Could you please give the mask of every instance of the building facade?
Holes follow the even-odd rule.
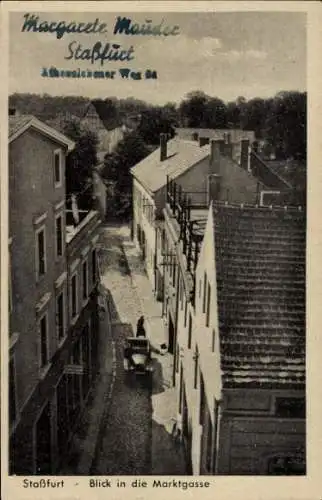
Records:
[[[169,182],[169,202],[165,208],[166,288],[168,292],[166,312],[170,342],[174,353],[174,382],[177,388],[178,423],[185,445],[191,474],[305,474],[305,215],[300,208],[270,208],[213,201],[206,218],[198,217],[199,224],[191,227],[193,210],[175,201],[173,183]]]
[[[97,212],[79,213],[78,221],[71,220],[65,208],[65,157],[73,147],[73,143],[60,133],[31,116],[10,116],[9,125],[9,253],[10,260],[9,281],[9,368],[10,474],[53,474],[58,470],[76,420],[86,399],[90,382],[95,373],[95,336],[97,331],[97,285],[96,244],[98,236],[99,217]]]

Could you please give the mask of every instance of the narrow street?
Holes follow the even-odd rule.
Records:
[[[132,387],[125,383],[123,369],[123,341],[128,336],[135,335],[136,322],[141,312],[139,298],[133,290],[131,277],[125,256],[122,247],[123,240],[121,232],[117,228],[103,229],[100,245],[100,251],[101,281],[104,288],[110,292],[108,304],[112,321],[112,335],[115,343],[116,361],[116,377],[111,404],[101,422],[96,451],[91,470],[91,474],[149,474],[151,467],[151,457],[150,453],[152,426],[151,411],[151,394],[149,388],[144,386],[144,380],[138,379],[136,384]]]
[[[171,436],[171,431],[176,413],[174,391],[170,383],[173,358],[169,353],[164,356],[156,354],[153,361],[155,366],[152,387],[147,384],[145,377],[137,377],[129,380],[125,379],[123,367],[123,344],[125,337],[135,335],[137,318],[143,313],[147,323],[147,332],[153,345],[158,347],[160,341],[161,317],[161,306],[155,302],[142,266],[136,254],[132,257],[130,268],[126,248],[133,249],[128,227],[102,227],[99,248],[99,261],[101,277],[101,294],[105,299],[105,306],[108,310],[111,321],[111,329],[100,333],[100,375],[92,392],[90,403],[86,409],[82,421],[92,422],[85,431],[79,430],[74,442],[79,449],[65,471],[66,474],[113,475],[186,474],[183,448],[175,444]],[[160,335],[150,336],[149,332],[157,330],[158,325]],[[101,324],[101,330],[107,323],[106,319]]]

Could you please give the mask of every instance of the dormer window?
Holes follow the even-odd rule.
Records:
[[[54,151],[54,179],[55,187],[60,187],[62,183],[62,152],[61,150],[58,150]]]

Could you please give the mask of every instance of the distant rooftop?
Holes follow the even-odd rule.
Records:
[[[210,154],[210,145],[200,147],[198,142],[192,141],[182,140],[175,138],[167,141],[167,156],[165,160],[160,161],[160,148],[157,149],[131,169],[131,172],[138,181],[151,192],[155,192],[165,186],[167,181],[167,175],[174,179],[205,158]]]

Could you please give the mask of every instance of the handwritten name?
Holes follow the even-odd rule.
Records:
[[[106,23],[102,22],[97,17],[95,21],[86,23],[82,22],[77,23],[74,21],[68,23],[64,21],[55,21],[49,22],[46,20],[42,20],[34,14],[26,13],[24,16],[24,22],[21,29],[22,32],[29,32],[48,33],[56,35],[56,39],[62,39],[65,34],[104,34],[108,32]],[[166,25],[164,18],[159,24],[153,24],[152,20],[148,19],[142,24],[134,22],[131,18],[118,16],[114,25],[113,34],[135,35],[164,36],[166,37],[179,35],[179,26]]]

